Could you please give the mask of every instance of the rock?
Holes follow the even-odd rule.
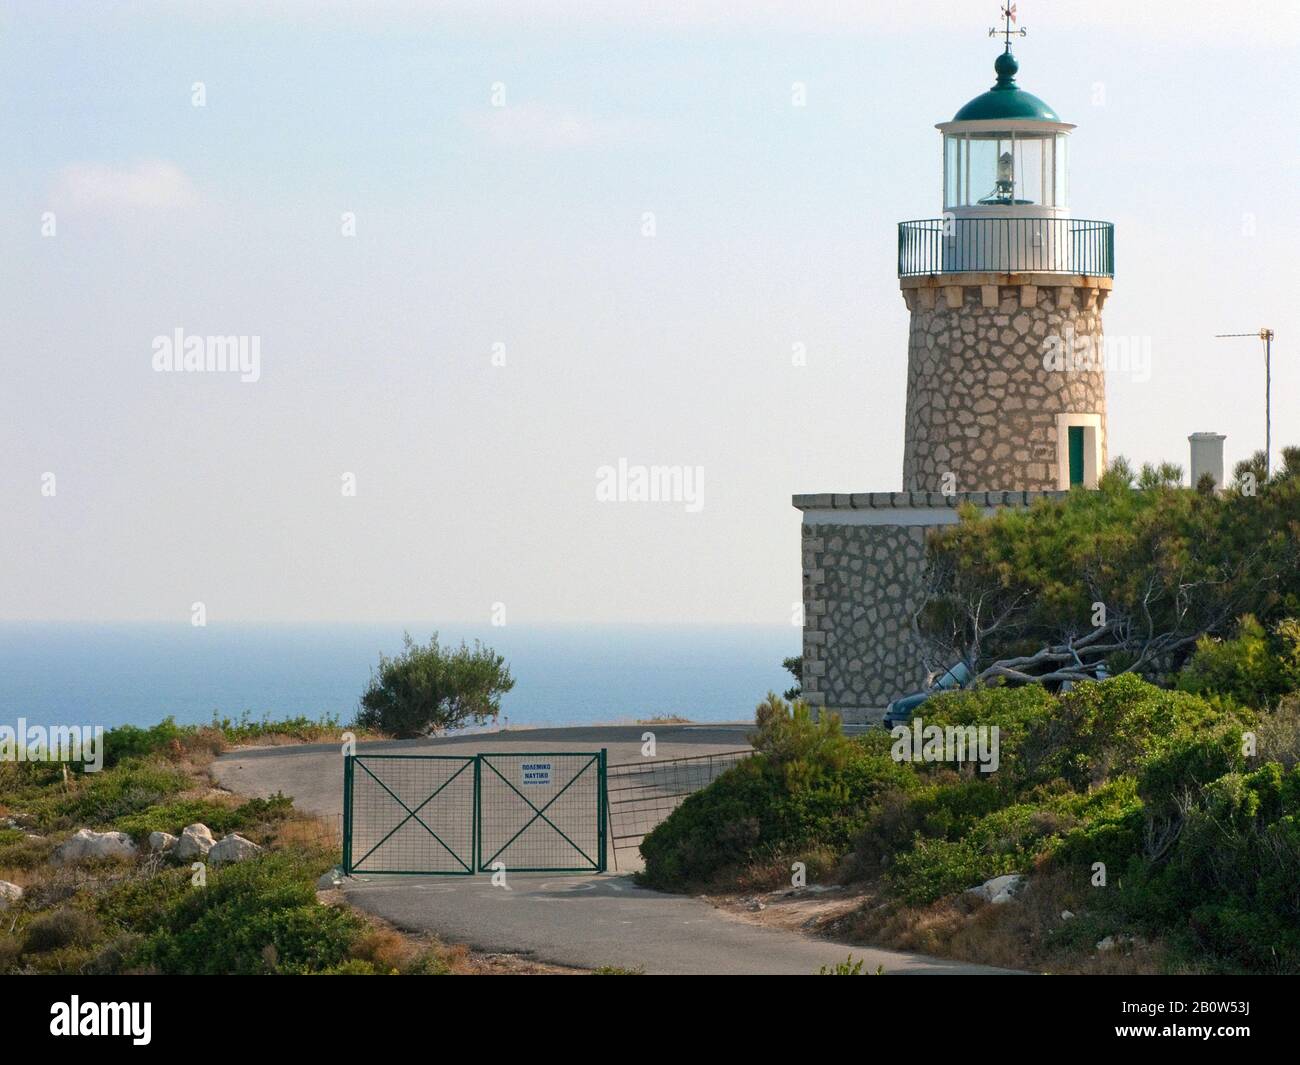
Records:
[[[1063,910],[1060,915],[1062,920],[1067,920],[1074,919],[1076,915],[1071,911],[1067,910]]]
[[[1000,905],[1014,900],[1025,885],[1027,881],[1025,876],[1020,874],[1010,874],[990,879],[981,885],[968,889],[966,893],[975,895],[991,903]]]
[[[6,910],[17,903],[22,899],[24,892],[22,886],[6,881],[0,880],[0,911]]]
[[[91,859],[121,857],[135,857],[137,849],[126,832],[98,832],[84,828],[79,830],[69,839],[56,848],[51,859],[56,864],[72,863]]]
[[[171,854],[177,861],[186,862],[207,857],[215,841],[208,827],[200,822],[185,827]]]
[[[1145,945],[1145,941],[1139,937],[1125,934],[1107,935],[1096,943],[1096,949],[1100,952],[1109,952],[1123,947],[1132,948]]]
[[[174,847],[179,838],[167,832],[155,831],[150,834],[148,841],[149,849],[151,853],[162,853],[167,851]]]
[[[336,866],[325,873],[318,880],[316,886],[318,890],[329,890],[339,887],[343,878],[343,874],[341,868]]]
[[[765,903],[757,899],[752,899],[748,905],[748,910],[752,912],[758,912],[763,910],[766,908]]]
[[[210,849],[207,856],[209,863],[215,866],[230,862],[240,862],[256,856],[262,852],[262,848],[256,844],[235,833],[230,833]]]

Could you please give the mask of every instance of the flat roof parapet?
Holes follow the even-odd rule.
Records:
[[[792,506],[801,511],[843,510],[850,511],[891,509],[946,508],[956,509],[968,502],[980,508],[1007,506],[1026,506],[1041,498],[1063,498],[1069,494],[1065,491],[985,491],[981,492],[965,492],[948,495],[932,492],[894,492],[797,494],[792,497]]]

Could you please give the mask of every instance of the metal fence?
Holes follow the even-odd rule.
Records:
[[[608,799],[609,835],[615,870],[619,867],[619,851],[636,851],[645,835],[670,815],[687,796],[708,786],[722,774],[754,753],[748,749],[713,754],[608,765],[606,785]]]
[[[491,870],[497,862],[513,872],[601,872],[606,866],[605,750],[593,752],[563,752],[484,754],[469,756],[417,755],[356,755],[345,758],[344,787],[343,865],[345,873],[375,873],[465,875]]]
[[[898,228],[898,273],[900,277],[963,272],[1011,273],[1030,272],[1112,277],[1114,273],[1114,230],[1113,223],[1070,218],[947,218],[901,222]]]

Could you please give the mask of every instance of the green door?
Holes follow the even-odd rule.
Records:
[[[1085,478],[1084,471],[1085,467],[1084,458],[1084,426],[1068,426],[1069,468],[1069,483],[1071,487],[1083,484]]]

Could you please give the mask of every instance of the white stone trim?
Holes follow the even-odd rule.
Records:
[[[1068,427],[1085,427],[1084,442],[1084,488],[1096,488],[1100,472],[1102,445],[1102,418],[1101,414],[1075,413],[1061,413],[1056,415],[1058,461],[1058,489],[1066,490],[1070,489],[1069,464]]]

